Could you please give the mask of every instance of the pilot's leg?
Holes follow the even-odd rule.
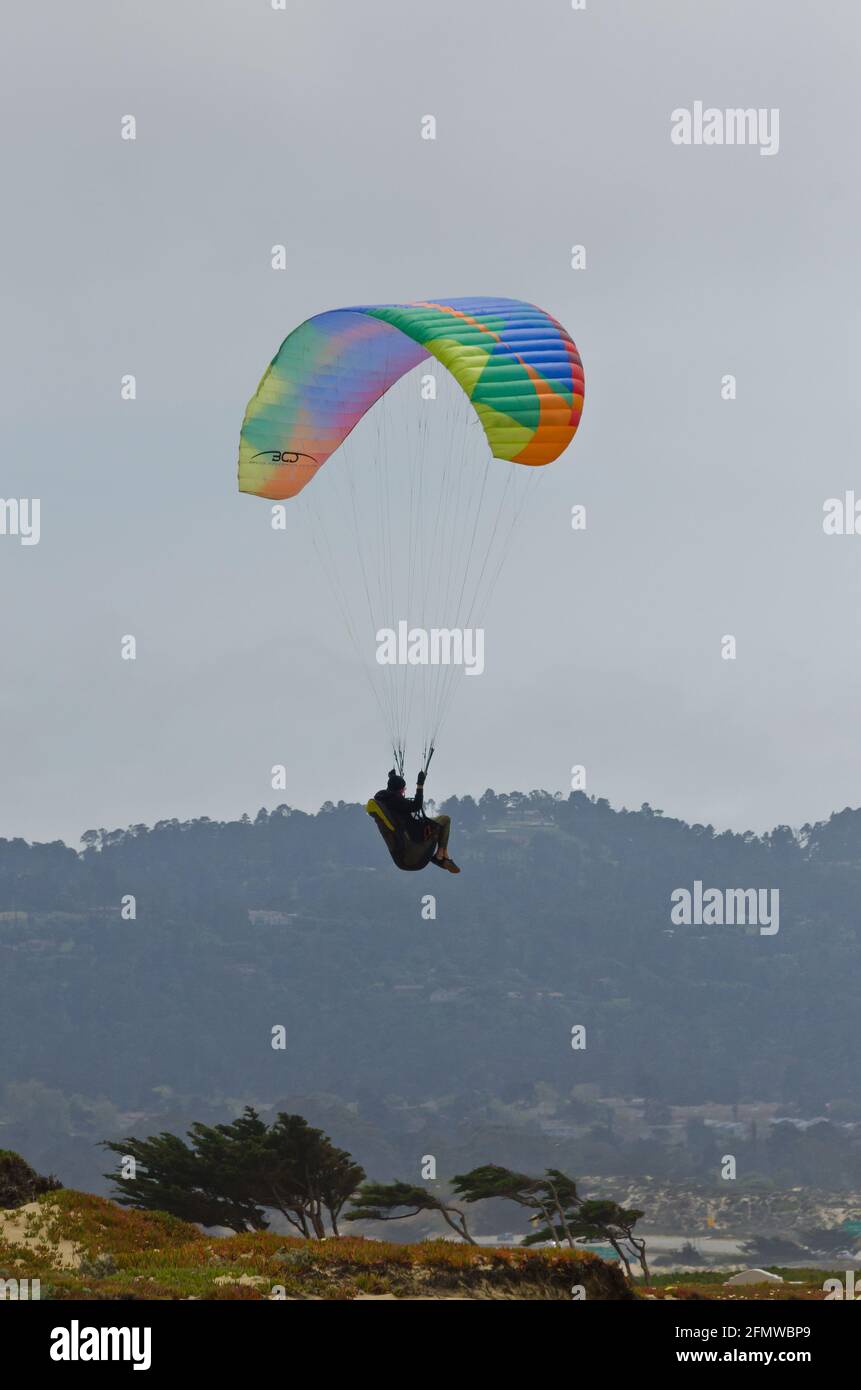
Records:
[[[439,815],[432,818],[436,825],[440,828],[436,836],[437,842],[437,850],[436,857],[443,859],[447,856],[447,849],[449,838],[451,825],[451,821],[449,815]]]

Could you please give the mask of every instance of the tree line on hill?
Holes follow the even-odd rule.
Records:
[[[590,1171],[698,1176],[713,1171],[722,1139],[702,1121],[671,1133],[670,1108],[771,1102],[784,1117],[818,1118],[819,1124],[795,1133],[734,1135],[744,1165],[781,1184],[821,1181],[836,1189],[858,1182],[861,1096],[854,1042],[861,981],[861,811],[845,810],[818,824],[755,835],[686,824],[650,808],[615,810],[600,797],[489,792],[447,801],[461,876],[398,874],[361,806],[329,803],[314,816],[284,806],[226,823],[203,819],[87,831],[81,848],[0,840],[0,1052],[5,1060],[0,1116],[5,1141],[38,1154],[47,1166],[92,1164],[92,1138],[123,1131],[122,1114],[161,1117],[181,1130],[194,1118],[234,1114],[232,1097],[318,1116],[336,1108],[338,1131],[374,1155],[374,1172],[394,1177],[420,1132],[422,1151],[456,1153],[466,1172],[489,1150],[514,1169],[530,1169],[550,1149],[554,1166]],[[780,931],[769,938],[742,927],[673,926],[671,892],[694,884],[780,890]],[[616,1128],[602,1097],[640,1097],[648,1122],[638,1138]],[[269,1035],[276,1024],[286,1029],[287,1050],[273,1053]],[[586,1048],[570,1048],[573,1025],[586,1027]],[[556,1096],[553,1107],[528,1097]]]

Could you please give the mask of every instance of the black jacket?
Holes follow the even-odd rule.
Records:
[[[413,841],[422,842],[424,838],[422,820],[418,817],[423,805],[423,789],[418,786],[415,797],[409,799],[399,793],[382,790],[376,792],[374,798],[396,829]]]

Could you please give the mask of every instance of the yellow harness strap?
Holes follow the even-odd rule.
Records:
[[[395,827],[387,817],[377,802],[373,798],[367,802],[365,808],[367,813],[378,818],[392,833],[395,833]]]

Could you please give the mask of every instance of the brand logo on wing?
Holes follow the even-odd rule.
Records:
[[[262,458],[266,458],[272,463],[289,463],[293,464],[297,463],[301,460],[306,460],[311,464],[316,466],[317,462],[314,457],[306,454],[294,452],[273,450],[257,452],[251,459]]]

